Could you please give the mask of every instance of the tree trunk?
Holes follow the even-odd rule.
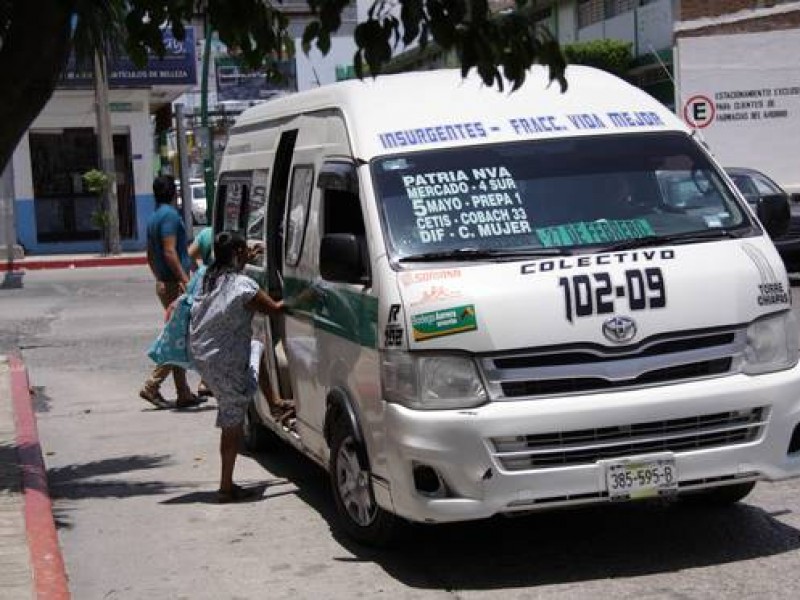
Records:
[[[102,208],[106,213],[103,235],[104,241],[104,250],[108,253],[116,255],[121,253],[117,188],[117,178],[113,145],[113,136],[108,99],[108,78],[106,60],[104,55],[96,52],[94,60],[95,107],[96,111],[99,158],[100,169],[109,177],[109,183],[102,195]]]
[[[51,97],[69,54],[70,44],[70,21],[74,2],[67,0],[23,0],[13,2],[9,28],[0,43],[0,125],[0,171],[4,168],[20,140]]]

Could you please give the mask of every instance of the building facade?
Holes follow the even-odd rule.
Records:
[[[19,143],[13,156],[13,186],[16,237],[26,254],[65,254],[103,251],[101,198],[86,189],[82,176],[99,165],[96,110],[92,75],[70,62],[55,93]],[[182,43],[165,32],[166,55],[161,58],[152,57],[145,68],[139,69],[123,57],[109,61],[109,103],[115,160],[115,180],[118,204],[121,243],[123,250],[143,250],[146,245],[146,223],[154,208],[152,181],[155,173],[152,114],[170,103],[196,81],[193,32],[187,29],[187,39]]]

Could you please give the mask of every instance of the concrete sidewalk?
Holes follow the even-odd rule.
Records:
[[[0,598],[37,598],[41,600],[58,600],[70,598],[63,560],[58,542],[47,484],[47,480],[25,368],[17,357],[0,355]]]
[[[0,272],[17,272],[33,270],[79,268],[109,266],[147,265],[147,257],[145,252],[128,252],[118,255],[85,254],[63,255],[39,255],[27,256],[21,259],[3,260],[0,264]]]

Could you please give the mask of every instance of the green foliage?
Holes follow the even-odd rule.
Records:
[[[102,194],[109,186],[111,181],[111,177],[103,171],[96,169],[91,169],[82,175],[82,178],[87,190],[96,194]]]
[[[568,63],[595,67],[607,71],[623,78],[630,68],[633,60],[631,43],[612,39],[603,39],[586,42],[565,45],[564,54]]]
[[[101,231],[105,232],[107,228],[110,223],[110,214],[105,210],[101,209],[97,209],[91,213],[90,220],[91,224],[96,228],[101,230]]]
[[[516,0],[517,9],[507,14],[490,14],[488,0],[375,0],[368,13],[368,19],[358,24],[354,33],[357,50],[353,58],[356,75],[380,74],[393,55],[416,43],[423,47],[433,41],[445,51],[453,51],[459,59],[464,75],[474,68],[487,85],[494,85],[502,89],[507,81],[514,90],[523,83],[527,68],[536,63],[548,66],[551,81],[559,81],[562,90],[567,88],[564,76],[565,61],[557,42],[547,30],[537,25],[528,0]],[[281,1],[249,0],[72,0],[88,10],[88,5],[124,3],[128,11],[125,20],[127,53],[140,65],[144,64],[148,49],[163,55],[164,49],[159,27],[171,26],[177,38],[182,39],[185,24],[199,11],[203,10],[221,41],[238,52],[242,60],[252,68],[270,68],[274,61],[293,54],[294,44],[288,29],[288,18],[281,10]],[[353,0],[306,0],[313,15],[302,36],[302,49],[307,53],[315,46],[325,55],[331,48],[331,37],[340,27],[343,10],[352,4]]]

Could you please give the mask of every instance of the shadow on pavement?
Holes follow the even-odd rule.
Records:
[[[337,516],[330,492],[327,473],[318,465],[309,459],[276,438],[267,451],[254,453],[249,451],[241,454],[251,458],[276,477],[280,478],[296,487],[292,492],[321,515],[332,527],[335,525]]]
[[[2,280],[0,283],[0,289],[23,289],[23,284],[24,272],[16,271],[10,269],[5,271]]]
[[[109,480],[97,479],[106,475],[116,475],[133,471],[160,468],[168,463],[168,455],[132,455],[123,457],[101,460],[83,464],[48,469],[48,477],[51,496],[54,500],[61,499],[73,500],[91,498],[122,498],[136,496],[163,494],[181,486],[170,485],[160,481],[128,481],[117,479]]]
[[[205,504],[220,504],[216,490],[205,490],[192,492],[171,498],[160,502],[160,504],[167,505],[175,505],[194,504],[198,503]],[[240,500],[235,503],[241,504],[259,502],[281,494],[274,494],[266,495],[265,492],[268,487],[287,483],[278,479],[257,484],[241,485],[243,489],[254,492],[252,497]]]
[[[336,560],[375,562],[395,579],[413,588],[447,590],[482,590],[525,587],[671,572],[691,568],[731,563],[800,550],[800,531],[781,522],[760,508],[743,503],[725,508],[693,508],[680,503],[647,502],[547,512],[517,517],[498,517],[476,522],[436,525],[404,524],[397,542],[389,549],[368,548],[351,540],[339,528],[326,474],[314,463],[286,446],[253,457],[274,476],[286,478],[298,488],[295,494],[326,519],[336,540],[355,556]]]
[[[45,413],[51,411],[52,399],[45,391],[45,386],[31,386],[31,391],[34,409],[35,413]]]
[[[18,493],[22,493],[22,474],[18,464],[17,449],[17,444],[0,443],[0,493],[8,491]]]

